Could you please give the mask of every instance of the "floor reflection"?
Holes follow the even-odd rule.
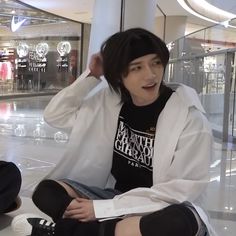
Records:
[[[0,101],[0,159],[2,159],[15,162],[21,170],[23,179],[21,194],[23,196],[30,196],[33,188],[40,180],[46,176],[49,171],[53,169],[62,156],[69,138],[69,134],[48,126],[42,118],[43,109],[50,100],[52,96],[40,96],[38,97],[33,97],[4,100]],[[220,236],[235,236],[236,228],[236,146],[232,144],[221,143],[219,140],[215,140],[214,147],[214,156],[211,165],[211,179],[207,189],[206,200],[206,205],[217,231]]]

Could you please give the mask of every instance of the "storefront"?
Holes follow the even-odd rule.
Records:
[[[81,56],[87,53],[83,43],[84,39],[83,33],[84,25],[77,22],[70,21],[38,10],[29,8],[14,1],[0,2],[0,90],[0,94],[33,93],[53,91],[57,91],[72,83],[83,68],[84,60],[87,60]],[[6,8],[8,12],[6,14]]]

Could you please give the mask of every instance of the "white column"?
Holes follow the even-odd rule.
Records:
[[[164,27],[165,27],[165,42],[168,43],[177,39],[184,36],[185,35],[186,23],[186,16],[167,16],[166,19],[166,24],[164,25],[164,16],[159,16],[161,17],[156,17],[155,29],[155,33],[161,38],[163,39],[164,35],[163,36],[164,31]]]
[[[95,0],[92,23],[91,28],[90,39],[88,57],[88,61],[89,59],[91,54],[95,53],[95,52],[99,51],[102,42],[112,34],[118,31],[119,31],[120,24],[121,6],[121,0]]]
[[[88,59],[92,53],[99,51],[101,45],[104,40],[116,32],[120,31],[121,11],[121,0],[96,0],[94,7],[90,39],[90,44],[89,46]],[[156,0],[124,0],[124,30],[133,27],[140,27],[145,28],[151,31],[155,30],[154,29],[155,23]]]
[[[155,14],[157,10],[156,4],[157,0],[126,0],[125,3],[125,11],[124,28],[126,29],[134,27],[139,27],[144,28],[153,32],[154,31],[155,23]]]

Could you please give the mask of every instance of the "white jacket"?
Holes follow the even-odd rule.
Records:
[[[109,200],[94,200],[94,206],[96,218],[106,218],[129,214],[142,214],[155,211],[174,203],[189,201],[199,206],[202,195],[209,181],[209,169],[212,152],[212,134],[202,106],[195,91],[191,88],[180,84],[167,102],[158,119],[155,138],[153,162],[153,186],[149,188],[136,188]],[[92,186],[105,187],[114,187],[114,182],[110,174],[112,162],[113,148],[117,126],[118,116],[121,108],[120,97],[107,86],[100,89],[94,88],[102,81],[92,77],[85,78],[90,72],[86,71],[71,85],[67,87],[54,96],[45,110],[44,115],[45,121],[54,127],[71,130],[70,139],[64,157],[56,167],[47,177],[56,179],[67,178]],[[207,221],[200,208],[199,212],[203,219]]]

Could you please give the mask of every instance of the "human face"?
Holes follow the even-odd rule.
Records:
[[[137,58],[135,60],[131,61],[128,67],[128,74],[122,80],[125,87],[129,92],[131,96],[133,103],[137,106],[143,106],[148,105],[154,102],[158,98],[159,94],[160,85],[163,77],[164,68],[159,57],[155,54],[150,54]]]

